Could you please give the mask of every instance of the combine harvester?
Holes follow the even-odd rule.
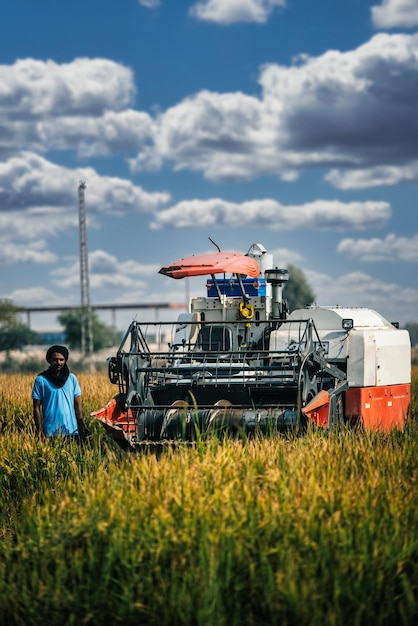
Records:
[[[136,448],[147,442],[192,441],[205,433],[226,431],[236,433],[268,433],[290,429],[303,430],[310,420],[319,427],[329,428],[346,423],[386,431],[405,426],[410,402],[411,354],[409,334],[370,309],[314,306],[289,312],[281,294],[289,277],[286,269],[273,268],[273,258],[261,244],[253,244],[247,254],[219,252],[187,257],[160,269],[159,273],[177,279],[194,276],[207,276],[207,296],[191,298],[189,313],[180,314],[176,322],[131,322],[115,357],[109,359],[109,378],[120,390],[102,409],[92,413],[122,446]]]

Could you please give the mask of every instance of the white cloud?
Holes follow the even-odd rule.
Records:
[[[0,113],[16,121],[24,119],[35,121],[47,118],[56,118],[69,115],[81,117],[102,114],[106,111],[120,111],[126,109],[134,101],[135,89],[132,71],[123,65],[107,59],[75,59],[70,63],[57,63],[53,61],[42,61],[31,58],[18,60],[12,65],[0,65]]]
[[[12,114],[16,119],[22,115],[29,116],[33,119],[48,115],[54,117],[69,114],[73,115],[100,114],[107,110],[123,110],[133,102],[135,91],[132,71],[128,68],[108,59],[77,58],[70,63],[59,64],[51,60],[43,61],[28,58],[16,61],[12,66],[0,65],[0,110],[3,114]]]
[[[403,324],[415,319],[418,308],[418,289],[405,287],[398,283],[390,283],[363,272],[352,272],[339,276],[325,274],[313,272],[310,268],[305,268],[304,272],[308,281],[317,297],[316,303],[321,306],[331,306],[366,307],[377,311],[389,321],[398,321]]]
[[[7,297],[16,303],[18,303],[23,306],[25,305],[30,307],[37,306],[45,306],[45,302],[49,306],[62,305],[62,299],[57,293],[43,287],[32,287],[30,288],[13,290]]]
[[[21,263],[43,264],[56,262],[57,258],[56,255],[49,251],[46,247],[46,242],[42,240],[32,242],[29,244],[25,244],[11,243],[6,240],[3,240],[2,234],[0,234],[0,265],[9,265]]]
[[[152,9],[157,8],[160,6],[160,0],[138,0],[139,4],[144,7]]]
[[[152,138],[153,122],[149,115],[129,108],[134,103],[135,89],[133,73],[129,68],[107,59],[76,59],[70,63],[60,64],[50,61],[29,59],[17,60],[12,66],[0,65],[0,153],[9,154],[21,149],[43,152],[52,149],[76,149],[82,155],[106,154],[120,150],[129,151],[136,150]]]
[[[28,242],[32,242],[40,239],[47,240],[58,235],[58,233],[67,231],[78,227],[78,215],[76,206],[73,211],[56,209],[52,207],[42,206],[35,209],[15,210],[0,213],[0,244],[4,246],[4,242],[12,241],[14,245],[28,245]]]
[[[151,228],[174,228],[219,227],[225,226],[246,227],[253,225],[263,226],[275,230],[286,230],[296,228],[313,228],[318,229],[337,228],[363,228],[372,226],[376,227],[385,224],[391,215],[391,206],[385,202],[349,202],[345,203],[338,201],[320,200],[296,206],[289,205],[285,206],[272,199],[265,199],[255,200],[239,203],[228,202],[218,198],[206,200],[197,200],[183,201],[156,214]]]
[[[50,149],[65,150],[72,149],[77,150],[80,157],[105,156],[119,152],[135,152],[141,145],[145,151],[148,142],[153,138],[154,123],[148,114],[129,109],[120,112],[106,111],[100,117],[86,116],[82,118],[75,116],[63,116],[57,119],[48,119],[37,123],[36,127],[38,132],[35,145],[41,150]]]
[[[86,214],[89,228],[99,228],[104,214],[123,215],[134,212],[152,212],[165,205],[170,199],[169,194],[163,192],[149,193],[130,181],[113,177],[101,177],[94,169],[74,170],[56,165],[33,153],[22,153],[4,162],[0,162],[0,266],[5,265],[28,263],[35,264],[49,264],[57,262],[57,255],[48,249],[47,242],[63,233],[67,236],[78,231],[79,224],[77,191],[80,179],[87,181],[86,199]],[[102,277],[94,279],[103,283],[111,283],[111,278]],[[123,284],[124,276],[117,276],[114,284]],[[138,269],[133,266],[131,274],[135,275]]]
[[[286,268],[290,264],[296,264],[300,265],[304,258],[302,255],[292,250],[285,248],[280,248],[269,251],[273,256],[274,267]]]
[[[119,64],[101,59],[77,59],[70,64],[58,64],[27,59],[0,69],[0,152],[10,157],[20,149],[28,151],[73,150],[86,157],[119,153],[136,156],[130,159],[132,170],[159,169],[167,161],[176,170],[188,169],[200,172],[208,179],[217,181],[248,180],[265,175],[274,175],[293,182],[304,168],[332,168],[328,181],[342,188],[354,184],[357,171],[361,185],[387,184],[414,175],[418,156],[418,121],[415,104],[418,100],[418,33],[413,35],[380,33],[358,49],[346,52],[330,51],[318,57],[301,56],[290,66],[271,64],[262,67],[259,80],[261,91],[259,96],[242,93],[217,93],[204,90],[153,116],[132,108],[135,87],[131,70]],[[390,168],[393,177],[386,177],[386,168]]]
[[[92,168],[75,170],[57,165],[33,153],[25,152],[0,163],[0,203],[2,210],[0,221],[3,235],[14,236],[26,239],[35,239],[42,235],[46,237],[54,236],[59,230],[63,230],[78,223],[78,205],[77,190],[80,179],[84,179],[87,183],[86,200],[89,217],[96,220],[100,214],[124,214],[131,211],[154,211],[168,202],[170,198],[169,194],[164,192],[149,193],[127,180],[114,177],[101,176]]]
[[[268,19],[275,7],[286,7],[286,0],[203,0],[194,4],[190,10],[190,14],[199,19],[224,24],[229,24],[239,22],[248,22],[265,23]]]
[[[373,24],[376,28],[387,29],[399,27],[414,28],[418,23],[418,5],[417,0],[382,0],[382,4],[371,7],[371,12]]]
[[[191,169],[203,171],[206,177],[212,179],[226,179],[249,178],[256,176],[259,172],[277,168],[277,156],[272,144],[274,125],[268,130],[261,103],[255,98],[241,93],[218,94],[205,91],[198,94],[169,109],[158,118],[158,126],[154,135],[154,150],[148,147],[146,153],[140,153],[138,158],[131,161],[133,169],[141,169],[147,165],[147,161],[155,152],[158,158],[172,161],[176,170]]]
[[[131,260],[125,261],[120,261],[114,256],[103,250],[96,250],[89,253],[88,257],[89,271],[89,282],[91,289],[112,288],[124,288],[135,289],[143,291],[145,283],[144,278],[152,275],[156,275],[160,267],[152,264],[141,264]],[[51,272],[53,282],[61,288],[69,288],[79,286],[79,262],[77,261],[67,267],[61,267],[56,269]]]
[[[357,239],[348,238],[344,239],[338,244],[337,251],[362,261],[371,261],[375,262],[386,261],[400,261],[418,263],[418,235],[407,237],[398,236],[392,233],[383,239],[379,238],[365,239]]]
[[[299,57],[292,66],[268,65],[262,68],[259,81],[263,91],[260,97],[239,92],[222,94],[204,91],[185,99],[158,116],[152,129],[153,144],[150,139],[131,162],[132,169],[145,169],[149,161],[153,167],[165,161],[171,162],[175,170],[188,169],[202,172],[206,178],[219,181],[250,179],[263,175],[277,175],[286,180],[294,180],[302,169],[318,167],[346,168],[363,170],[376,167],[404,167],[418,159],[418,121],[415,104],[418,100],[418,35],[379,34],[362,46],[350,52],[329,51],[318,57]]]
[[[364,169],[343,171],[336,169],[331,170],[324,178],[335,187],[344,190],[369,188],[379,186],[387,186],[396,185],[405,182],[414,182],[418,181],[418,161],[414,161],[408,165],[402,166],[378,166]]]

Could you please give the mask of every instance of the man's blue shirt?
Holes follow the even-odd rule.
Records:
[[[81,390],[77,379],[74,375],[70,373],[64,385],[59,388],[43,376],[39,375],[35,379],[32,392],[32,398],[41,401],[43,418],[43,431],[47,437],[58,435],[78,435],[78,428],[74,405],[74,398],[81,395]]]

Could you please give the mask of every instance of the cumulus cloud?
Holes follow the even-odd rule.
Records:
[[[81,157],[105,156],[117,152],[124,153],[135,152],[140,145],[145,150],[152,137],[155,125],[151,118],[148,114],[129,109],[125,111],[116,112],[112,111],[106,111],[99,117],[87,116],[81,119],[77,116],[63,116],[57,119],[49,119],[37,123],[38,135],[34,138],[36,141],[35,145],[42,151],[49,149],[64,150],[75,149]]]
[[[223,24],[228,24],[240,22],[246,22],[265,23],[268,19],[273,10],[277,7],[286,7],[286,0],[203,0],[194,4],[190,10],[190,14],[198,19]]]
[[[68,209],[77,206],[77,189],[80,179],[87,181],[89,214],[122,214],[128,211],[154,211],[169,201],[170,195],[164,192],[149,193],[129,180],[113,177],[101,176],[92,168],[85,168],[77,170],[57,165],[34,153],[22,152],[22,153],[0,163],[0,202],[3,211],[26,211],[30,214],[36,214],[49,208],[51,214],[58,213],[64,216]],[[44,224],[47,229],[50,225]]]
[[[170,108],[156,118],[152,138],[131,162],[133,170],[146,168],[148,159],[154,163],[169,161],[176,170],[187,169],[199,171],[208,179],[220,181],[250,179],[266,174],[279,176],[286,180],[294,180],[302,169],[315,167],[354,170],[382,166],[402,167],[418,159],[418,120],[415,103],[418,99],[418,35],[390,34],[381,33],[357,49],[347,52],[329,51],[318,57],[301,56],[290,66],[270,64],[262,68],[259,80],[262,91],[260,97],[239,92],[222,94],[202,91]]]
[[[104,214],[124,215],[130,212],[152,212],[165,205],[170,199],[169,194],[163,192],[149,193],[130,181],[114,177],[101,176],[93,169],[74,170],[54,164],[44,158],[32,153],[24,152],[0,163],[0,265],[16,263],[46,264],[56,262],[56,255],[48,250],[46,242],[63,233],[75,232],[78,227],[78,202],[77,189],[81,178],[87,182],[86,201],[88,223],[90,227],[99,227]]]
[[[13,290],[7,297],[13,301],[21,305],[32,306],[44,306],[47,302],[49,306],[62,305],[62,300],[59,294],[53,291],[43,287],[32,287],[30,288]]]
[[[278,267],[285,268],[290,264],[301,264],[304,258],[301,254],[292,250],[285,248],[277,248],[270,252],[273,256],[274,267]]]
[[[144,7],[152,9],[157,8],[160,6],[160,0],[138,0],[139,4]]]
[[[144,278],[152,275],[156,275],[160,266],[149,264],[141,264],[131,260],[125,261],[120,261],[114,256],[102,250],[96,250],[89,253],[88,257],[89,269],[89,281],[91,289],[97,289],[106,287],[111,288],[124,288],[141,289],[145,286]],[[61,267],[56,269],[51,272],[52,280],[61,288],[67,288],[79,286],[79,262],[77,261],[67,267]]]
[[[370,164],[408,162],[416,151],[414,136],[418,130],[418,123],[413,112],[418,91],[416,77],[418,69],[418,36],[380,34],[355,50],[347,52],[329,51],[319,57],[301,57],[299,66],[288,68],[272,65],[265,68],[260,79],[264,92],[264,99],[278,110],[282,125],[283,142],[289,149],[303,151],[301,158],[305,155],[305,164],[309,162],[312,152],[334,154],[335,158],[346,159],[346,166],[361,167]]]
[[[257,224],[275,230],[287,230],[297,228],[314,228],[318,229],[337,228],[363,228],[372,226],[376,227],[384,225],[391,216],[391,206],[386,202],[347,202],[320,200],[296,206],[290,205],[285,206],[272,199],[265,199],[255,200],[239,203],[230,202],[217,198],[206,200],[197,200],[183,201],[156,214],[151,228],[172,228],[221,227],[225,226],[246,227]]]
[[[203,91],[193,97],[188,98],[159,116],[157,129],[154,136],[154,150],[148,149],[146,154],[140,153],[139,158],[130,160],[133,170],[140,170],[147,165],[147,159],[156,153],[160,159],[172,161],[176,170],[187,169],[203,171],[206,178],[222,180],[254,177],[262,171],[277,167],[277,158],[272,143],[272,136],[269,132],[260,101],[256,98],[240,93],[217,94],[207,91]],[[270,129],[274,135],[274,126]]]
[[[55,237],[60,233],[69,231],[78,227],[78,215],[76,206],[74,203],[74,211],[62,210],[51,207],[45,206],[38,207],[34,209],[20,210],[14,210],[0,213],[0,244],[3,245],[8,242],[13,241],[13,245],[19,245],[23,244],[27,246],[29,242],[33,242],[40,239],[47,241],[47,240]]]
[[[130,69],[118,63],[105,59],[76,59],[70,63],[59,64],[52,61],[43,61],[30,59],[17,60],[13,65],[0,65],[0,153],[9,154],[19,149],[42,151],[53,149],[76,149],[82,155],[106,154],[110,151],[125,150],[137,150],[139,145],[148,143],[153,131],[153,121],[148,114],[131,109],[134,102],[135,88],[133,73]]]
[[[414,182],[418,181],[418,161],[414,161],[409,164],[404,166],[378,166],[364,169],[344,171],[337,169],[332,169],[324,178],[335,187],[343,190],[358,189],[362,189],[380,186],[388,186],[395,185],[406,182]]]
[[[34,119],[47,115],[55,117],[68,114],[100,114],[107,110],[122,110],[132,104],[135,92],[132,70],[111,60],[96,58],[97,59],[79,58],[69,63],[60,64],[51,60],[43,61],[28,58],[16,61],[12,66],[0,65],[0,110],[3,115],[8,115],[15,119],[30,116]]]
[[[411,237],[403,237],[391,233],[384,238],[358,239],[348,238],[344,239],[338,244],[337,251],[365,262],[396,261],[400,261],[418,263],[418,234]]]
[[[129,162],[133,171],[154,170],[169,162],[176,171],[186,169],[200,172],[208,179],[216,181],[247,180],[266,175],[278,176],[287,181],[294,181],[303,169],[322,168],[331,169],[328,182],[342,188],[354,183],[357,171],[364,186],[397,181],[414,175],[418,156],[418,121],[415,104],[418,100],[418,34],[381,34],[356,49],[348,52],[329,51],[318,57],[299,56],[290,66],[268,64],[262,68],[259,77],[260,95],[249,95],[242,92],[220,93],[204,90],[153,116],[132,108],[135,90],[132,72],[122,65],[101,59],[79,59],[67,64],[26,60],[0,68],[0,154],[12,156],[19,149],[29,151],[74,150],[84,157],[122,153],[132,155]],[[393,177],[384,177],[389,167]]]
[[[371,7],[372,22],[376,28],[385,29],[389,29],[399,27],[412,28],[418,25],[418,5],[416,0],[382,0],[382,3]]]
[[[352,272],[339,276],[314,272],[309,268],[305,268],[304,271],[307,279],[317,297],[317,304],[323,306],[333,306],[364,307],[374,309],[390,321],[398,321],[403,324],[416,318],[416,313],[418,306],[418,289],[403,286],[399,283],[390,283],[379,279],[365,272]]]
[[[0,265],[8,265],[22,263],[32,263],[37,264],[52,263],[56,261],[57,259],[56,255],[48,250],[46,246],[46,242],[43,240],[36,241],[29,244],[23,244],[11,243],[5,239],[3,234],[0,234]]]

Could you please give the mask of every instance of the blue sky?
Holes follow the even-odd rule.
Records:
[[[418,320],[418,229],[417,206],[418,158],[418,0],[86,0],[67,3],[54,0],[3,0],[0,26],[0,295],[26,307],[80,304],[77,186],[85,179],[91,304],[183,302],[187,294],[205,294],[205,279],[192,279],[189,285],[158,275],[159,267],[184,256],[215,250],[209,236],[224,250],[245,251],[256,241],[273,253],[275,266],[285,267],[289,262],[303,269],[320,305],[367,306],[402,324]],[[34,315],[30,321],[35,330],[58,328],[54,316]],[[123,329],[135,311],[117,314],[117,325]]]

